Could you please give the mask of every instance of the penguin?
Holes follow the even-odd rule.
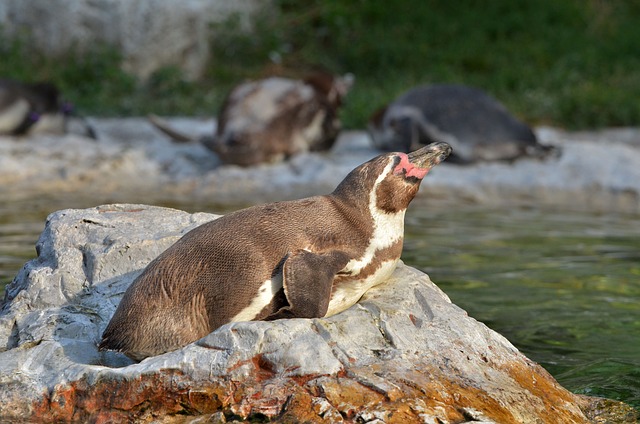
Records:
[[[219,156],[223,164],[231,164],[245,167],[265,163],[271,163],[283,161],[296,154],[311,151],[326,151],[332,147],[341,128],[341,123],[338,113],[344,99],[354,82],[353,75],[338,76],[322,71],[310,73],[304,80],[279,77],[272,77],[240,84],[233,88],[225,99],[219,112],[216,132],[213,137],[202,137],[199,141]],[[195,141],[195,138],[177,132],[159,117],[152,115],[148,119],[157,128],[177,142]]]
[[[41,83],[27,84],[12,80],[0,80],[0,134],[9,135],[21,135],[38,132],[47,132],[60,134],[65,132],[65,118],[71,111],[68,104],[61,102],[58,90],[52,83]]]
[[[228,214],[193,229],[151,262],[127,289],[114,314],[103,333],[98,349],[120,351],[136,361],[178,349],[203,337],[226,323],[240,321],[327,317],[345,310],[357,302],[368,289],[385,281],[394,270],[402,252],[405,211],[417,192],[423,179],[432,168],[447,158],[452,149],[445,143],[435,143],[408,154],[401,152],[383,154],[361,165],[350,172],[331,194],[254,206]]]
[[[543,158],[556,151],[555,147],[540,144],[532,129],[509,113],[507,109],[497,100],[478,88],[460,85],[436,84],[416,87],[401,95],[389,105],[376,111],[369,120],[368,129],[374,144],[379,149],[389,151],[398,150],[408,152],[435,141],[444,141],[451,145],[454,152],[448,162],[462,164],[468,164],[481,161],[512,161],[522,157]]]

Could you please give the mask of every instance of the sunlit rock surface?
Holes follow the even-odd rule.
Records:
[[[291,422],[459,423],[464,422],[531,423],[588,423],[606,416],[607,422],[634,422],[633,412],[621,403],[577,396],[562,388],[544,369],[522,355],[508,340],[467,315],[421,272],[401,264],[388,282],[368,292],[357,305],[331,318],[237,323],[225,326],[183,349],[134,363],[119,353],[97,351],[96,345],[124,291],[145,265],[190,229],[216,217],[208,214],[193,214],[151,206],[119,204],[83,210],[64,210],[51,215],[37,246],[38,258],[26,264],[8,288],[0,314],[0,421],[153,422],[182,422],[198,417],[206,422],[223,422],[234,419],[270,419]]]
[[[297,155],[287,162],[245,168],[221,165],[216,155],[199,143],[174,143],[156,130],[143,118],[122,119],[89,119],[99,137],[97,141],[71,134],[64,136],[42,136],[25,139],[0,137],[0,195],[5,199],[55,193],[91,196],[96,204],[108,202],[135,202],[152,203],[178,201],[201,201],[222,204],[243,204],[303,197],[332,191],[351,169],[380,153],[372,148],[368,135],[362,131],[344,131],[330,152]],[[640,213],[640,130],[624,129],[585,133],[569,133],[548,128],[538,128],[538,135],[542,142],[559,146],[559,155],[543,160],[523,159],[510,163],[482,163],[469,166],[459,166],[445,163],[434,170],[422,185],[422,191],[428,191],[430,201],[458,204],[462,201],[495,206],[530,205],[580,210]],[[181,131],[196,136],[214,133],[215,120],[172,118],[170,124]]]

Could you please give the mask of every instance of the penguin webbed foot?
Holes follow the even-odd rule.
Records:
[[[333,251],[321,253],[314,253],[301,249],[288,255],[283,266],[283,285],[286,297],[289,305],[282,308],[265,319],[270,320],[289,318],[317,318],[322,317],[326,314],[330,300],[333,280],[338,272],[344,268],[350,259],[346,253],[339,251]]]

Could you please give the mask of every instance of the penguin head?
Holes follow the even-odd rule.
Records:
[[[392,171],[393,175],[399,175],[405,179],[415,183],[421,181],[433,167],[446,159],[451,154],[452,149],[447,143],[441,142],[435,142],[407,154],[400,152],[393,153],[395,166]]]
[[[445,142],[435,142],[410,153],[396,152],[381,155],[363,164],[352,171],[335,190],[333,194],[338,196],[350,198],[352,202],[365,202],[383,213],[395,213],[405,210],[418,191],[422,180],[432,168],[447,158],[453,149]]]
[[[384,213],[395,213],[404,211],[417,193],[421,182],[432,168],[446,159],[452,150],[448,144],[441,142],[436,142],[410,153],[398,152],[387,154],[389,164],[384,169],[383,177],[378,180],[375,188],[375,201],[377,209]]]

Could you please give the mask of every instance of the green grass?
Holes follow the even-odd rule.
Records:
[[[637,42],[640,38],[640,3],[633,0],[547,0],[513,2],[509,0],[481,1],[407,0],[397,4],[376,0],[363,1],[313,0],[305,2],[278,0],[274,8],[258,19],[253,35],[242,34],[233,20],[220,27],[213,46],[213,60],[200,81],[185,81],[178,69],[162,69],[143,83],[120,70],[118,54],[108,48],[100,47],[91,55],[82,57],[71,55],[63,60],[54,60],[27,53],[25,43],[0,43],[0,75],[54,80],[86,114],[113,115],[138,115],[150,112],[178,115],[215,115],[223,97],[232,85],[247,78],[258,78],[274,73],[296,77],[318,65],[338,73],[353,72],[357,80],[343,112],[345,127],[361,128],[375,109],[414,85],[428,83],[462,83],[482,88],[495,96],[517,115],[531,124],[548,124],[570,128],[593,128],[609,126],[638,126],[640,119],[640,53]]]

